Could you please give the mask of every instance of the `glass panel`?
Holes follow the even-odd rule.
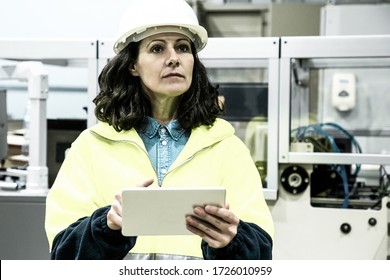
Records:
[[[377,64],[368,59],[359,59],[329,60],[325,59],[292,60],[291,87],[290,152],[312,153],[318,163],[311,166],[310,174],[312,206],[361,208],[374,208],[380,206],[381,198],[389,194],[390,148],[390,85],[388,81],[390,74],[390,63],[381,61]],[[323,153],[346,153],[356,155],[356,164],[336,164],[328,157],[326,162],[322,159]],[[358,158],[369,154],[374,157],[389,155],[389,165],[367,164],[359,164]]]
[[[362,153],[373,154],[390,154],[390,110],[388,105],[390,101],[388,77],[390,76],[390,65],[377,67],[373,66],[350,67],[329,67],[315,68],[317,65],[327,65],[326,61],[317,59],[314,64],[312,60],[302,61],[293,61],[291,101],[291,130],[293,138],[297,136],[296,132],[301,128],[300,132],[309,132],[313,135],[324,137],[324,132],[329,133],[333,136],[348,138],[359,143],[361,147]],[[364,59],[360,63],[364,65]],[[318,149],[313,152],[320,152]]]
[[[268,109],[268,69],[250,68],[209,68],[208,73],[213,83],[218,84],[221,97],[225,105],[226,113],[223,117],[233,125],[236,131],[236,135],[245,143],[250,150],[253,159],[257,166],[263,182],[264,187],[266,187],[267,167],[267,161]]]

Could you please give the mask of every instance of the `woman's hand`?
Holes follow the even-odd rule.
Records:
[[[121,193],[116,193],[110,209],[108,213],[107,214],[107,225],[110,229],[114,230],[118,230],[122,229],[122,197]],[[150,178],[136,185],[136,187],[147,187],[151,185],[154,181],[154,179]]]
[[[236,235],[239,222],[239,218],[234,213],[229,210],[229,205],[227,204],[224,208],[222,207],[207,205],[203,208],[198,206],[194,208],[194,214],[200,217],[192,216],[186,216],[186,226],[189,231],[199,236],[213,248],[222,248],[228,245]]]
[[[108,213],[107,214],[107,225],[110,229],[115,230],[120,230],[122,227],[122,197],[121,193],[116,193],[110,209]]]

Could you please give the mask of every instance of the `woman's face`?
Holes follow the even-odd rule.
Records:
[[[185,36],[178,33],[164,33],[148,37],[141,41],[139,49],[138,59],[131,69],[132,76],[139,76],[142,84],[148,95],[152,98],[158,98],[175,97],[180,95],[187,91],[191,85],[194,62],[194,58],[192,53],[190,40]]]

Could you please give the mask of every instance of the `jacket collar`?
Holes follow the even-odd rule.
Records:
[[[220,142],[226,138],[230,137],[234,135],[235,131],[232,125],[228,122],[222,119],[217,118],[212,127],[203,125],[192,130],[189,139],[187,143],[175,162],[181,162],[191,157],[199,151],[203,150],[212,146],[215,144]]]
[[[234,135],[235,131],[232,125],[228,122],[222,119],[217,118],[212,127],[203,125],[192,130],[189,139],[180,156],[184,154],[183,156],[188,156],[188,154],[192,154],[197,151],[211,146],[219,142],[228,137]],[[114,128],[107,123],[103,122],[98,122],[97,124],[88,129],[92,132],[108,140],[115,141],[129,141],[134,142],[141,147],[145,147],[144,146],[143,142],[138,133],[134,128],[130,130],[122,130],[121,132],[117,132]]]

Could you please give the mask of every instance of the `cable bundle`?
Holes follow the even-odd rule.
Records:
[[[311,142],[317,151],[324,152],[330,152],[339,153],[341,152],[334,139],[328,131],[323,128],[329,126],[336,129],[346,135],[353,145],[357,153],[361,153],[362,152],[361,148],[359,144],[356,140],[354,136],[338,124],[330,122],[324,123],[319,123],[301,127],[293,130],[292,132],[295,133],[295,137],[294,141],[299,142]],[[347,209],[349,205],[349,197],[348,180],[345,165],[332,165],[334,170],[339,174],[342,179],[343,183],[344,191],[344,199],[342,207]],[[360,170],[360,164],[356,164],[356,169],[353,176],[357,176]],[[326,143],[322,143],[316,139],[319,135],[326,139]]]

